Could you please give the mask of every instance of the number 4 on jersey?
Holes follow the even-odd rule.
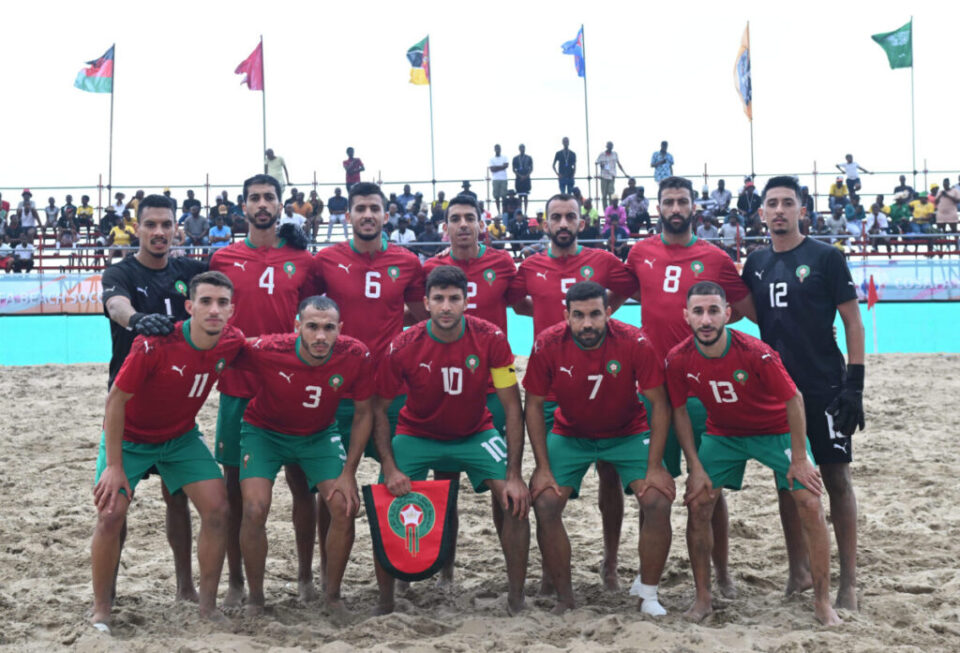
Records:
[[[265,269],[259,280],[259,287],[267,289],[267,293],[272,296],[274,288],[274,268],[271,266]]]

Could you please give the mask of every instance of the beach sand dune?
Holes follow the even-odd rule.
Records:
[[[866,395],[868,430],[856,436],[854,475],[860,502],[860,614],[840,613],[846,624],[830,631],[816,625],[809,596],[783,598],[786,563],[771,473],[754,463],[749,464],[743,492],[730,493],[731,566],[740,591],[736,600],[716,599],[717,613],[702,625],[687,624],[680,615],[694,595],[685,542],[685,511],[678,501],[673,512],[674,541],[661,588],[661,599],[671,614],[656,623],[641,617],[626,591],[637,572],[637,506],[628,498],[620,556],[621,593],[604,593],[599,582],[601,547],[596,475],[588,472],[580,500],[571,502],[565,516],[573,547],[573,575],[578,608],[562,617],[551,616],[552,599],[536,596],[541,562],[534,538],[531,544],[527,610],[520,617],[507,615],[505,569],[490,516],[489,495],[476,496],[463,481],[461,488],[461,527],[454,589],[438,591],[433,579],[417,583],[398,600],[396,615],[368,617],[377,597],[368,527],[362,515],[344,585],[345,600],[354,621],[341,627],[325,616],[320,605],[300,605],[296,598],[296,567],[288,491],[279,481],[270,521],[266,585],[267,617],[251,621],[235,613],[226,627],[216,627],[200,621],[193,606],[175,603],[171,556],[164,536],[164,509],[156,477],[141,483],[129,515],[129,534],[121,565],[112,640],[98,634],[86,624],[90,600],[89,542],[95,518],[91,489],[105,394],[105,365],[23,367],[3,369],[4,415],[0,430],[0,650],[25,651],[337,651],[361,649],[420,651],[777,651],[960,651],[960,452],[955,392],[960,386],[960,355],[887,355],[869,358]],[[216,412],[215,394],[199,416],[200,427],[212,443]],[[361,483],[375,482],[377,467],[366,459],[361,467]],[[534,462],[527,446],[524,469],[528,477]]]

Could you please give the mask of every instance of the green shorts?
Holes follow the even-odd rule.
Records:
[[[154,467],[172,495],[181,491],[182,487],[191,483],[207,480],[223,478],[221,473],[197,426],[183,435],[159,444],[123,442],[122,465],[132,491],[150,468]],[[98,482],[107,465],[105,435],[102,431],[96,467],[95,482]]]
[[[741,489],[746,462],[751,459],[755,459],[774,471],[778,490],[803,489],[802,485],[795,481],[791,489],[786,477],[791,461],[791,435],[787,433],[776,435],[737,436],[721,436],[705,434],[698,450],[698,456],[714,487],[723,487],[737,490]],[[808,460],[814,464],[809,441],[805,441]]]
[[[216,428],[215,457],[217,462],[226,466],[239,467],[241,460],[240,446],[242,418],[250,399],[236,397],[222,393],[220,397]]]
[[[602,461],[612,464],[616,469],[623,484],[625,493],[630,494],[634,493],[629,486],[631,482],[646,477],[650,437],[650,431],[642,433],[613,438],[594,439],[562,436],[550,431],[547,436],[547,449],[551,469],[558,486],[572,488],[571,498],[578,497],[582,479],[590,465]]]
[[[349,451],[349,444],[354,412],[354,402],[350,399],[341,399],[338,405],[335,420],[340,433],[345,451]],[[387,413],[391,437],[395,435],[398,421],[399,412],[406,400],[406,395],[401,395],[394,398],[388,408]],[[380,461],[372,433],[362,455]]]
[[[243,421],[241,428],[241,464],[239,474],[240,481],[249,478],[264,478],[274,481],[281,467],[290,464],[296,464],[303,470],[310,488],[315,492],[318,483],[338,477],[342,471],[346,457],[340,434],[335,423],[324,430],[307,436],[295,436],[260,428]]]
[[[506,437],[505,411],[496,392],[492,392],[487,395],[486,406],[492,415],[494,428],[498,431],[501,436]]]
[[[546,431],[549,434],[552,430],[554,423],[554,414],[558,406],[558,402],[548,401],[544,401],[544,415]]]
[[[671,423],[664,449],[663,464],[674,478],[680,476],[682,472],[681,468],[682,450],[677,439],[671,416]],[[688,397],[686,405],[693,429],[695,447],[699,450],[702,436],[706,429],[706,410],[700,400],[695,397]],[[640,395],[649,419],[651,408],[651,404],[645,396]]]
[[[489,489],[484,482],[489,479],[506,480],[507,444],[503,437],[493,428],[459,440],[444,441],[399,434],[393,437],[392,444],[394,458],[399,469],[413,480],[425,480],[430,469],[445,472],[467,472],[476,493]]]

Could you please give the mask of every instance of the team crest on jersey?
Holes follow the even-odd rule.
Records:
[[[337,374],[330,376],[328,383],[335,391],[339,390],[342,386],[344,382],[343,376]]]
[[[733,379],[742,385],[746,383],[746,382],[749,377],[748,373],[745,370],[739,369],[733,373]]]
[[[594,275],[594,271],[592,267],[588,265],[581,266],[580,273],[584,280],[591,280]]]
[[[695,275],[698,275],[704,271],[704,264],[698,260],[694,260],[691,264],[691,269]]]
[[[492,285],[496,278],[496,272],[492,269],[489,268],[484,270],[482,274],[482,278],[490,285]]]
[[[810,275],[810,270],[809,266],[805,265],[801,265],[796,268],[795,274],[801,283]]]
[[[465,363],[466,367],[473,373],[479,367],[480,361],[479,357],[475,354],[471,354],[466,358]]]
[[[224,358],[220,358],[217,362],[215,366],[215,370],[217,373],[221,373],[224,369],[226,365],[226,362]]]
[[[400,275],[400,271],[399,267],[395,266],[391,266],[387,268],[387,274],[394,282],[398,279]]]
[[[188,288],[186,283],[182,280],[178,280],[174,285],[176,291],[183,296],[187,296],[188,292]]]
[[[296,267],[294,263],[290,261],[286,261],[282,267],[283,271],[287,274],[288,278],[292,278],[296,272]]]
[[[621,370],[622,366],[620,362],[614,359],[609,361],[606,365],[606,370],[615,377],[616,377]]]
[[[411,492],[403,496],[395,498],[388,509],[388,523],[392,531],[397,537],[405,539],[407,551],[413,556],[418,555],[420,550],[420,538],[424,537],[430,533],[436,521],[436,512],[433,504],[428,497],[418,492]]]

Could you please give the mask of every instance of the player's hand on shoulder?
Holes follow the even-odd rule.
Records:
[[[113,512],[119,499],[119,490],[125,490],[128,500],[132,493],[128,480],[122,466],[112,466],[108,465],[104,470],[93,490],[96,509],[100,512],[105,512],[109,514]]]
[[[359,492],[355,476],[345,469],[334,481],[329,491],[323,499],[327,502],[333,499],[333,495],[338,493],[343,497],[346,507],[346,515],[351,518],[356,516],[360,505]]]
[[[670,474],[662,464],[648,468],[641,490],[637,492],[637,497],[640,498],[648,491],[652,489],[660,492],[672,502],[676,496],[676,485],[674,480]]]
[[[394,496],[403,496],[411,491],[411,483],[410,478],[395,467],[391,471],[384,470],[384,481],[388,490]]]
[[[557,497],[561,497],[562,495],[560,488],[555,479],[550,469],[537,466],[531,476],[529,485],[532,501],[536,501],[539,496],[546,491],[551,490],[556,493]]]
[[[809,460],[805,454],[798,460],[793,460],[790,465],[786,476],[791,490],[795,488],[794,482],[798,482],[811,492],[817,496],[821,496],[823,487],[820,473]]]
[[[527,486],[519,476],[508,477],[505,483],[501,498],[501,503],[504,510],[512,513],[514,517],[522,520],[527,519],[530,505],[530,492]]]
[[[166,315],[155,313],[142,313],[138,312],[131,316],[128,323],[128,328],[140,335],[151,336],[163,336],[168,335],[174,330],[174,323],[173,319]]]
[[[707,499],[713,490],[713,486],[709,476],[702,467],[698,467],[689,471],[686,481],[686,490],[684,496],[684,504],[689,506],[698,503]]]

